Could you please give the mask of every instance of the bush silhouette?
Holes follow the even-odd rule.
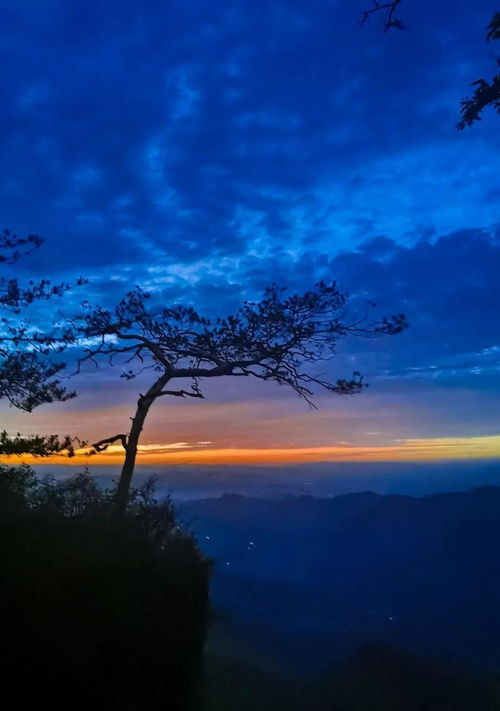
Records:
[[[128,517],[117,523],[108,515],[112,492],[100,492],[94,481],[85,473],[62,483],[49,479],[39,482],[26,467],[2,473],[3,508],[0,513],[0,565],[3,692],[12,691],[19,703],[28,691],[35,692],[40,706],[56,708],[96,708],[143,709],[152,708],[187,709],[193,706],[207,623],[209,562],[200,554],[193,536],[178,530],[170,501],[160,504],[152,496],[152,484],[142,496],[137,492]],[[159,512],[168,519],[163,535],[159,535]]]

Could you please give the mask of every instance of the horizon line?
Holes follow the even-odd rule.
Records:
[[[172,444],[143,445],[144,449],[138,451],[137,464],[141,466],[155,466],[163,464],[193,465],[202,466],[231,464],[252,465],[295,464],[329,462],[453,461],[477,459],[500,459],[500,435],[464,438],[444,438],[408,439],[396,445],[296,447],[279,448],[203,447],[187,448],[184,442],[182,448],[175,449]],[[107,451],[89,456],[88,450],[77,450],[74,457],[59,455],[44,457],[5,455],[0,457],[0,463],[50,464],[76,466],[106,465],[115,466],[123,462],[124,453],[120,447],[110,447]]]

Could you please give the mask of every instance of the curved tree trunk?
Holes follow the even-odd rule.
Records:
[[[123,516],[126,510],[131,482],[134,471],[138,445],[140,437],[146,417],[153,402],[158,397],[170,378],[169,374],[165,373],[151,386],[145,395],[140,395],[137,404],[137,409],[135,415],[132,419],[132,423],[127,440],[125,459],[121,472],[114,505],[113,513],[117,517]]]

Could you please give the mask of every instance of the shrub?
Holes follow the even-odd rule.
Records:
[[[195,539],[177,525],[171,500],[157,501],[152,481],[134,490],[126,520],[117,523],[109,516],[112,490],[101,490],[86,471],[62,482],[51,478],[37,479],[28,466],[0,468],[2,500],[9,502],[0,513],[0,620],[4,695],[12,691],[18,701],[28,687],[36,691],[39,703],[57,708],[95,708],[146,709],[161,706],[168,709],[191,709],[195,694],[207,624],[209,563],[198,550]]]

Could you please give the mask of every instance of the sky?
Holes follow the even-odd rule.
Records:
[[[492,112],[470,130],[456,131],[459,104],[477,78],[494,74],[496,47],[484,41],[486,26],[497,6],[488,0],[403,3],[400,14],[408,29],[383,33],[382,17],[359,26],[363,4],[346,0],[130,2],[5,0],[1,7],[0,84],[4,101],[0,116],[3,224],[19,234],[38,233],[44,246],[15,266],[17,277],[73,282],[82,274],[90,282],[56,306],[66,314],[82,297],[94,304],[111,305],[136,284],[150,290],[166,304],[188,303],[209,316],[226,314],[273,282],[300,293],[320,279],[334,280],[357,299],[374,300],[381,315],[404,312],[412,326],[396,338],[342,341],[337,358],[324,366],[336,380],[360,369],[371,387],[352,399],[318,393],[314,412],[290,390],[237,378],[207,383],[204,401],[163,400],[155,404],[143,433],[141,463],[201,464],[462,459],[500,457],[500,339],[497,308],[500,303],[499,117]],[[79,394],[74,401],[42,407],[28,415],[0,404],[2,423],[9,432],[69,432],[91,442],[124,430],[146,379],[126,382],[103,364],[67,381]],[[35,312],[42,324],[52,321],[54,302]],[[118,448],[92,461],[115,464],[122,458]]]

